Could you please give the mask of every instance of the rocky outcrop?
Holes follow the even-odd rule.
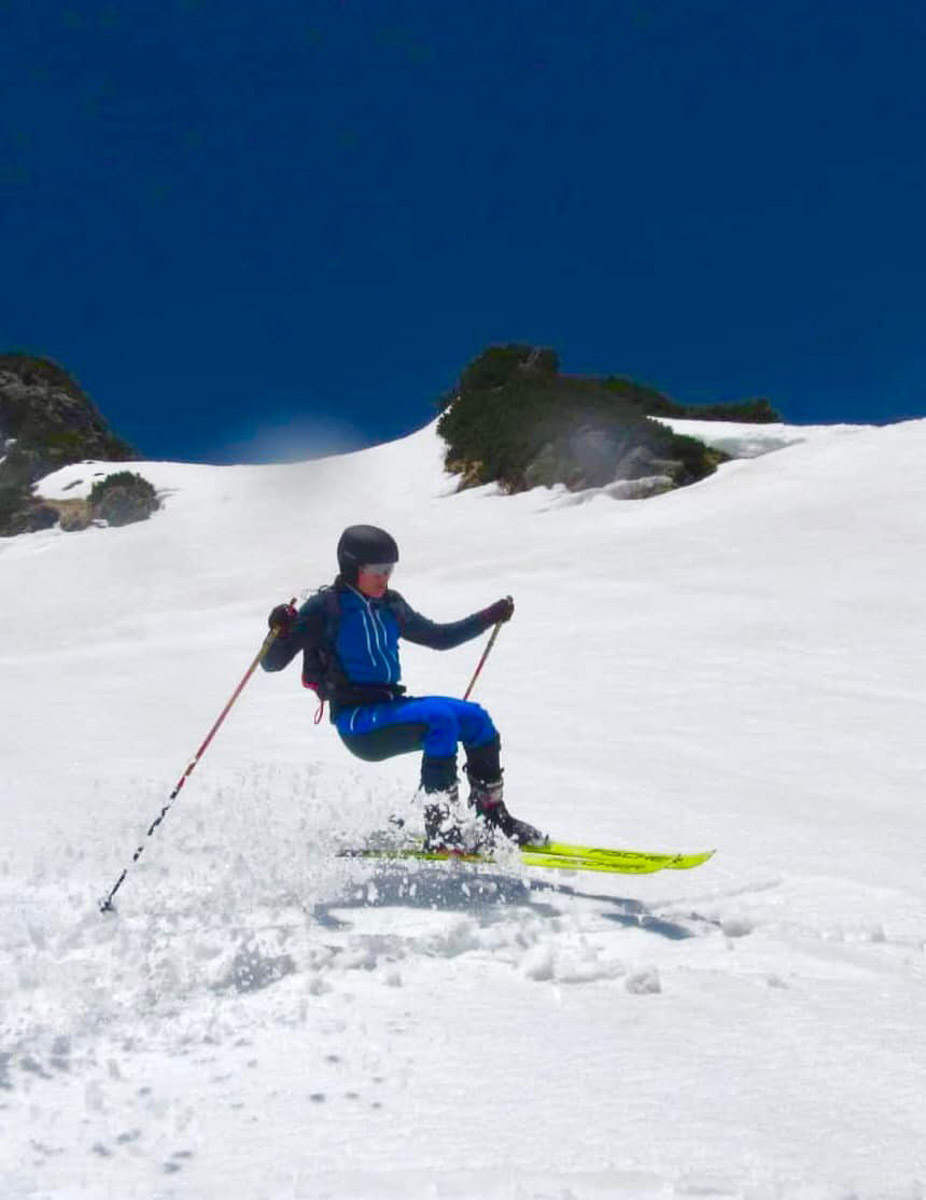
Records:
[[[33,497],[33,486],[39,479],[65,465],[82,460],[130,461],[139,457],[133,447],[113,433],[93,403],[66,371],[50,360],[22,354],[0,354],[0,537],[47,528],[58,521],[58,509]]]
[[[441,397],[438,431],[447,444],[445,466],[460,477],[462,488],[495,482],[510,493],[540,486],[562,485],[574,492],[603,488],[609,495],[638,498],[696,482],[710,475],[728,456],[692,437],[677,434],[654,415],[696,415],[648,386],[620,377],[580,377],[560,374],[556,353],[538,347],[516,344],[488,348],[463,370],[456,390]],[[759,422],[775,415],[768,405],[759,402],[737,406],[737,414],[748,412]],[[715,420],[722,410],[716,406],[710,411]]]

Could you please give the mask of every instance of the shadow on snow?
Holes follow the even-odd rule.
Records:
[[[600,907],[600,914],[605,920],[626,928],[639,929],[676,941],[698,936],[692,928],[675,920],[659,917],[638,900],[582,891],[572,886],[465,869],[457,863],[453,871],[420,869],[409,871],[406,864],[381,866],[372,880],[333,900],[316,904],[312,911],[313,918],[324,928],[343,929],[349,925],[337,917],[335,911],[381,908],[405,908],[467,913],[477,917],[484,926],[503,919],[505,911],[516,909],[549,919],[561,916],[562,910],[540,899],[544,894],[593,902]],[[692,920],[702,920],[693,913]]]

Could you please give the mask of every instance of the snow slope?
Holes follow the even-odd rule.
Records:
[[[360,453],[283,467],[208,467],[154,462],[138,468],[164,493],[165,509],[144,525],[0,540],[0,1197],[484,1197],[502,1200],[713,1196],[792,1200],[926,1197],[926,886],[922,873],[926,483],[926,421],[882,428],[703,427],[704,435],[746,455],[697,486],[637,503],[552,490],[505,498],[490,487],[455,495],[433,429]],[[270,606],[330,579],[339,530],[365,520],[393,530],[403,553],[393,585],[429,617],[452,620],[510,591],[518,604],[476,689],[502,731],[511,809],[566,839],[658,849],[719,849],[699,871],[633,878],[439,866],[404,870],[336,860],[331,850],[380,826],[391,811],[413,816],[414,757],[369,766],[349,757],[290,672],[255,678],[121,890],[118,916],[102,919],[95,905],[121,871],[261,643]],[[444,655],[406,646],[405,677],[416,692],[462,693],[482,647],[475,642]],[[79,496],[108,465],[83,463],[48,477],[44,494]]]

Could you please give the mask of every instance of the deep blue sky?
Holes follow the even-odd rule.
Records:
[[[567,372],[629,374],[691,404],[765,394],[790,420],[885,420],[926,413],[926,7],[922,0],[428,0],[311,2],[307,0],[0,0],[0,348],[46,353],[73,371],[115,428],[151,457],[222,461],[284,451],[381,440],[418,428],[470,358],[492,342],[527,341],[555,347]]]

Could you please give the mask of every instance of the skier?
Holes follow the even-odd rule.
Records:
[[[443,696],[409,697],[400,682],[399,637],[436,649],[451,649],[512,617],[515,603],[507,596],[481,611],[451,624],[436,624],[417,613],[388,584],[400,554],[392,535],[374,526],[358,525],[345,529],[337,545],[338,574],[332,585],[317,592],[297,611],[290,603],[275,606],[267,622],[278,632],[261,664],[266,671],[281,671],[301,649],[303,653],[303,683],[330,704],[330,717],[347,749],[365,761],[380,761],[405,752],[422,751],[421,789],[427,799],[424,812],[427,848],[491,848],[498,833],[520,845],[543,843],[547,839],[539,830],[512,816],[504,804],[499,735],[488,713],[479,705]],[[478,818],[475,843],[465,835],[458,816],[457,743],[463,743],[470,789],[468,802]]]

